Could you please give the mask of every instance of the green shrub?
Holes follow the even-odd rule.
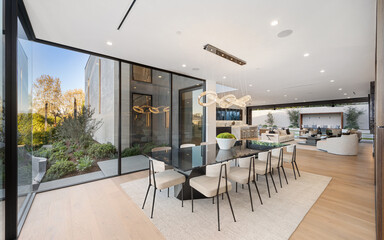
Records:
[[[56,151],[58,152],[53,152],[49,159],[48,160],[49,164],[54,164],[58,161],[67,161],[69,157],[67,153],[63,151]]]
[[[75,171],[76,170],[76,166],[74,162],[62,160],[56,162],[47,170],[45,178],[48,181],[58,179],[66,175]]]
[[[102,144],[94,143],[96,144],[91,145],[89,149],[88,150],[88,154],[92,157],[96,159],[99,159],[112,158],[116,152],[116,147],[110,143]]]
[[[85,171],[91,167],[92,167],[94,161],[88,156],[85,156],[81,158],[78,161],[78,163],[76,167],[77,169],[78,170],[82,172]]]
[[[140,149],[139,145],[134,145],[133,147],[124,149],[122,152],[122,157],[126,157],[140,155],[141,153],[141,147]]]
[[[41,147],[39,150],[34,152],[33,155],[37,157],[41,157],[49,159],[50,158],[52,154],[52,150],[51,148]]]
[[[84,155],[85,157],[86,152],[84,150],[81,150],[74,152],[73,155],[76,159],[79,159],[83,157]]]
[[[236,138],[233,134],[226,132],[220,134],[219,135],[218,133],[217,138],[230,139],[236,139]]]

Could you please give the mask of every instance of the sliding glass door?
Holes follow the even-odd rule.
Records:
[[[203,136],[203,107],[198,104],[198,96],[203,92],[203,88],[200,86],[180,90],[180,100],[179,110],[180,114],[179,118],[180,124],[180,144],[186,144],[190,143],[198,145],[202,142]]]

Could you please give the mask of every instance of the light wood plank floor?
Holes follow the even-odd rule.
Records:
[[[119,184],[148,176],[146,171],[113,178],[38,194],[35,199],[19,239],[141,239],[165,239],[140,209],[120,188]],[[293,234],[291,239],[375,239],[374,206],[374,161],[372,155],[372,144],[360,143],[359,156],[339,156],[317,151],[303,150],[298,149],[298,162],[299,170],[334,177],[329,185]]]

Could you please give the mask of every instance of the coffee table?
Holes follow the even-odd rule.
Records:
[[[305,145],[317,146],[316,145],[318,140],[319,141],[327,138],[328,137],[324,136],[316,137],[318,136],[312,137],[313,136],[309,136],[304,138],[306,139],[305,143],[304,141],[302,142],[298,142],[298,144]]]

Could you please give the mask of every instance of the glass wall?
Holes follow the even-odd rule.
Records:
[[[119,62],[108,59],[72,51],[27,40],[21,25],[19,24],[18,59],[18,105],[19,159],[18,173],[20,218],[28,202],[30,193],[37,191],[44,191],[98,179],[118,174],[118,114],[119,91]]]
[[[19,21],[18,24],[17,58],[17,83],[18,91],[17,89],[18,129],[18,209],[18,221],[20,222],[23,217],[26,213],[28,204],[31,200],[33,188],[37,182],[33,180],[37,173],[34,166],[38,160],[33,158],[32,153],[33,140],[32,131],[33,127],[32,110],[32,101],[31,97],[32,85],[32,80],[31,82],[33,56],[31,42],[28,41],[25,33]]]
[[[204,120],[205,110],[198,102],[197,98],[205,89],[205,82],[203,81],[178,75],[173,75],[172,90],[172,147],[178,147],[182,144],[192,143],[198,145],[205,140],[205,127]]]

